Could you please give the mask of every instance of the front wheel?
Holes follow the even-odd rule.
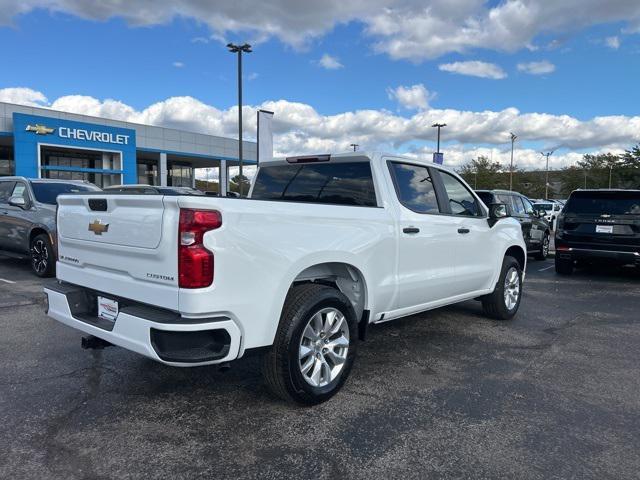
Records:
[[[31,266],[34,273],[40,277],[50,277],[54,275],[55,269],[55,257],[51,243],[47,234],[39,234],[32,239],[30,246],[30,250]]]
[[[271,348],[263,360],[263,375],[270,390],[283,399],[306,405],[313,405],[326,401],[338,392],[348,377],[356,355],[357,331],[357,321],[355,312],[349,300],[338,290],[324,285],[312,284],[303,284],[292,288],[287,296],[274,342]]]
[[[483,309],[486,315],[494,319],[503,320],[511,319],[517,312],[521,301],[522,291],[522,271],[520,265],[516,259],[509,256],[505,256],[499,278],[493,293],[482,297],[482,301]]]

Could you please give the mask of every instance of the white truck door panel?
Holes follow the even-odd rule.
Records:
[[[455,228],[455,219],[445,216],[422,214],[404,211],[400,222],[398,279],[398,303],[397,308],[401,309],[432,302],[455,295],[457,281],[453,265],[454,259],[454,249],[452,244],[457,234]]]

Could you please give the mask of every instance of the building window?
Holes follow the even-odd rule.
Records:
[[[108,170],[120,170],[122,165],[120,154],[109,152],[65,149],[46,147],[42,147],[41,154],[41,178],[87,181],[101,187],[121,184],[122,175],[118,173],[112,173]],[[85,171],[91,169],[97,171]]]
[[[190,166],[178,164],[170,164],[169,170],[169,174],[167,180],[168,186],[183,187],[192,187],[193,170]]]
[[[158,167],[157,162],[149,161],[151,162],[142,161],[138,160],[137,167],[138,179],[138,183],[148,185],[158,185]]]
[[[15,163],[14,158],[13,147],[9,146],[0,146],[0,176],[11,176],[15,175]]]

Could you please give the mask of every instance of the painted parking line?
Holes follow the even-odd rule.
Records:
[[[9,280],[1,278],[0,277],[0,281],[3,282],[10,284],[14,284],[17,282]]]
[[[550,266],[537,270],[540,272],[548,270],[554,267],[556,265],[550,265]]]

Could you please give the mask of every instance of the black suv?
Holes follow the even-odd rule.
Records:
[[[502,190],[477,190],[476,192],[483,202],[487,205],[494,203],[506,203],[509,215],[518,220],[521,224],[524,239],[529,253],[533,255],[538,260],[544,260],[548,257],[550,237],[550,230],[548,222],[544,219],[544,215],[539,213],[528,198],[517,192]]]
[[[640,190],[578,190],[573,192],[559,217],[555,240],[556,250],[555,264],[556,272],[563,274],[571,274],[576,261],[601,260],[619,264],[634,264],[640,268]]]

